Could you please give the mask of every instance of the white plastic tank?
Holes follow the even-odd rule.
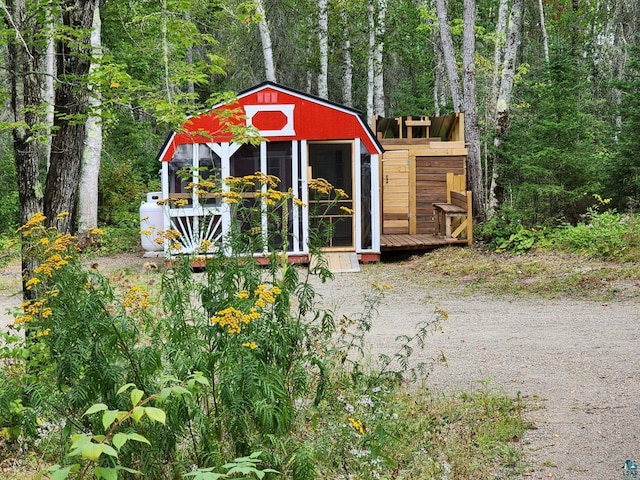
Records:
[[[164,229],[164,207],[156,202],[162,199],[162,192],[151,192],[147,194],[147,200],[140,205],[140,221],[141,245],[145,252],[162,251],[164,247],[162,242],[158,242],[155,240],[159,237],[158,233]]]

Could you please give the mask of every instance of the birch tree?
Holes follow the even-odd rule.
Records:
[[[328,98],[328,0],[318,0],[318,36],[320,65],[320,72],[318,78],[318,96],[322,98]]]
[[[259,17],[258,24],[262,46],[265,74],[266,81],[276,82],[276,72],[273,53],[271,34],[264,7],[263,0],[256,0],[256,11]]]
[[[349,107],[353,107],[353,67],[351,51],[351,42],[349,36],[349,28],[348,30],[349,21],[345,4],[341,5],[340,15],[343,25],[342,34],[343,36],[341,44],[343,82],[342,95],[343,104]]]
[[[480,157],[480,129],[478,120],[476,90],[475,53],[475,31],[476,11],[475,0],[464,0],[463,61],[463,109],[465,116],[464,128],[465,132],[465,140],[468,144],[467,169],[468,187],[473,191],[473,205],[476,213],[483,210],[484,195]]]
[[[462,89],[460,84],[460,80],[456,63],[456,59],[451,32],[448,21],[447,7],[444,0],[435,0],[436,10],[438,21],[438,27],[442,52],[449,83],[453,106],[455,111],[462,111],[463,107],[462,102]]]
[[[375,31],[375,47],[373,53],[373,84],[374,92],[373,109],[374,115],[385,115],[384,69],[383,57],[384,51],[384,44],[387,4],[387,0],[377,0],[377,13],[374,31]]]
[[[99,89],[95,87],[90,87],[89,104],[91,111],[86,123],[86,137],[83,155],[79,190],[78,213],[78,229],[80,233],[92,228],[98,228],[98,182],[101,159],[102,145],[102,124],[100,116],[101,96]],[[101,55],[101,28],[99,0],[95,0],[96,4],[93,16],[93,23],[91,35],[91,47],[93,52],[92,59],[99,59]],[[95,71],[97,65],[94,60],[90,68],[90,72]]]
[[[498,151],[508,128],[510,106],[514,80],[516,71],[516,60],[524,12],[524,0],[514,0],[509,18],[508,32],[504,48],[501,77],[495,109],[496,113],[494,127],[494,152],[492,170],[488,196],[487,217],[493,216],[497,207],[497,199],[495,194],[498,178]]]

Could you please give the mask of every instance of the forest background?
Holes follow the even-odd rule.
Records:
[[[319,0],[215,0],[109,1],[3,1],[4,29],[2,37],[5,71],[1,79],[6,101],[0,141],[0,232],[9,232],[41,209],[50,218],[65,210],[73,213],[70,229],[100,226],[137,236],[138,208],[146,192],[159,189],[156,154],[165,138],[183,119],[266,79],[362,110],[365,116],[435,115],[464,110],[470,151],[468,172],[479,220],[498,214],[503,230],[520,223],[528,227],[578,221],[596,201],[594,195],[620,211],[636,210],[640,192],[640,100],[637,94],[640,78],[638,2],[627,0],[450,1],[436,0]],[[32,148],[28,168],[23,153]]]
[[[432,411],[432,401],[418,402],[401,390],[412,351],[448,314],[438,309],[412,335],[400,335],[399,354],[379,357],[381,371],[368,364],[363,342],[385,286],[374,284],[360,316],[352,318],[319,307],[310,280],[272,254],[268,270],[217,250],[202,280],[194,279],[188,261],[179,268],[109,279],[83,266],[70,235],[104,227],[103,248],[128,248],[139,241],[139,207],[147,192],[159,189],[157,153],[168,133],[196,114],[266,79],[362,110],[364,116],[439,115],[462,110],[469,149],[468,177],[481,234],[497,249],[527,250],[543,227],[558,227],[562,239],[597,248],[587,255],[637,262],[639,245],[637,210],[640,190],[640,47],[639,6],[635,0],[496,0],[492,1],[388,0],[0,0],[3,114],[0,125],[0,244],[9,251],[7,237],[22,236],[23,301],[13,325],[26,336],[3,334],[2,360],[9,359],[0,373],[0,434],[17,446],[24,437],[36,444],[47,425],[52,428],[41,456],[50,478],[116,478],[144,472],[148,478],[220,478],[213,468],[255,468],[260,451],[267,465],[296,480],[336,476],[404,478],[489,478],[498,465],[521,473],[519,451],[508,444],[525,430],[521,401],[480,393],[479,397],[462,397],[461,411],[475,403],[485,423],[449,412]],[[462,418],[462,453],[451,449],[449,418]],[[239,232],[234,244],[256,252],[250,232]],[[417,451],[406,450],[403,434],[414,443],[418,431],[425,434]],[[444,438],[439,450],[423,450]],[[237,131],[238,140],[251,140],[245,131]],[[570,235],[566,226],[583,222]],[[414,411],[415,405],[428,405],[428,411]]]

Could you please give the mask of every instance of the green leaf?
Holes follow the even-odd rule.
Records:
[[[88,409],[84,414],[85,415],[89,415],[97,412],[106,410],[108,409],[107,405],[106,405],[102,403],[97,403],[99,404],[95,404]]]
[[[92,442],[85,444],[80,448],[81,452],[80,452],[82,457],[94,462],[98,461],[100,456],[104,450],[105,444],[96,444]]]
[[[135,433],[129,433],[128,436],[129,440],[135,441],[148,444],[151,445],[151,442],[145,437],[139,434]]]
[[[162,410],[158,408],[152,407],[146,407],[145,412],[151,420],[161,423],[164,425],[166,421],[166,413]]]
[[[59,465],[56,464],[45,471],[51,474],[50,480],[63,480],[67,478],[70,473],[78,471],[80,468],[80,464],[74,464],[63,468]],[[40,478],[45,472],[40,472],[36,478]]]
[[[113,457],[117,457],[118,455],[115,449],[109,445],[107,444],[101,444],[104,446],[103,449],[103,453]]]
[[[108,410],[103,414],[102,418],[102,422],[105,429],[106,431],[118,417],[118,413],[120,413],[116,410]]]
[[[120,433],[120,432],[115,434],[112,440],[112,443],[117,450],[119,451],[124,444],[126,443],[129,438],[128,434]]]
[[[115,468],[96,467],[92,470],[97,479],[102,478],[106,480],[117,480],[118,474]]]
[[[132,406],[137,406],[144,395],[144,391],[137,389],[133,389],[131,393],[131,398]]]
[[[166,387],[162,389],[159,396],[160,400],[165,400],[170,396],[172,392],[172,388],[170,387]]]
[[[145,408],[143,407],[138,406],[133,409],[131,415],[135,422],[139,423],[145,413]]]
[[[126,391],[130,388],[135,387],[135,384],[133,383],[128,383],[120,388],[117,392],[117,396],[118,395]]]

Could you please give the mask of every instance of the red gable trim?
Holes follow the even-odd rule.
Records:
[[[170,161],[178,145],[185,144],[215,142],[227,142],[233,140],[228,126],[252,125],[259,129],[262,135],[269,140],[291,141],[296,140],[338,140],[359,138],[370,153],[382,153],[382,149],[369,128],[362,120],[357,111],[270,83],[265,83],[240,94],[234,103],[215,106],[211,111],[192,117],[185,122],[181,131],[171,135],[158,157],[163,161]]]

